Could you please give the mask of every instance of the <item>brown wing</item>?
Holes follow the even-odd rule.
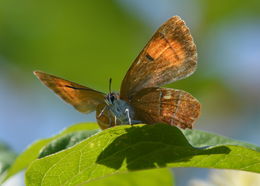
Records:
[[[97,106],[96,113],[96,118],[98,123],[100,127],[100,128],[104,130],[104,129],[109,128],[116,125],[116,124],[120,122],[111,111],[110,109],[109,111],[109,108],[107,104],[100,104]]]
[[[193,124],[197,119],[200,113],[200,103],[193,96],[188,93],[184,91],[171,89],[167,88],[146,88],[137,93],[130,102],[134,109],[136,114],[137,119],[149,124],[160,123],[165,123],[170,125],[174,125],[183,128],[192,128]]]
[[[38,77],[40,81],[52,90],[63,99],[63,100],[72,105],[79,111],[84,113],[88,113],[93,111],[96,110],[97,105],[100,104],[104,103],[105,94],[78,84],[63,79],[49,74],[43,73],[45,72],[34,71],[34,74]]]
[[[132,95],[136,92],[144,88],[153,87],[158,87],[184,78],[190,75],[195,71],[197,63],[197,58],[196,47],[194,43],[191,35],[188,28],[180,17],[174,16],[162,25],[153,36],[151,39],[141,52],[129,69],[122,83],[120,95],[122,99],[127,100],[131,99]]]

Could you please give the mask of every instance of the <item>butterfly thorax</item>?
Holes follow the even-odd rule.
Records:
[[[113,92],[108,94],[107,95],[105,99],[106,104],[100,104],[97,109],[96,117],[101,127],[102,128],[106,128],[117,125],[130,124],[140,123],[140,121],[134,120],[135,116],[134,109],[125,101],[121,99],[118,93]]]

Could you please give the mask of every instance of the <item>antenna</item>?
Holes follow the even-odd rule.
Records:
[[[109,81],[109,92],[111,95],[111,90],[112,78],[110,78]]]

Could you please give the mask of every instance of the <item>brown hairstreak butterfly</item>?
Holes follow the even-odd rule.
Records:
[[[89,113],[96,110],[96,118],[101,128],[104,129],[117,125],[143,123],[151,124],[158,123],[163,123],[177,126],[183,128],[192,128],[193,124],[200,114],[200,103],[191,95],[185,91],[167,88],[161,88],[159,87],[187,77],[193,73],[196,69],[197,63],[197,56],[196,47],[188,28],[180,17],[174,16],[162,25],[153,36],[130,67],[123,80],[121,86],[120,94],[112,92],[105,94],[95,90],[40,71],[33,72],[43,83],[57,94],[64,100],[75,107],[79,111],[85,113]]]

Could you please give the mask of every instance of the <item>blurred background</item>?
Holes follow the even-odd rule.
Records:
[[[186,90],[196,97],[202,103],[202,115],[194,128],[211,132],[260,145],[260,4],[259,0],[232,0],[228,1],[206,0],[191,1],[185,0],[141,0],[85,1],[81,0],[73,1],[58,1],[46,0],[42,1],[24,0],[1,0],[0,5],[0,141],[7,143],[15,151],[19,153],[35,140],[53,135],[65,127],[80,122],[95,121],[95,114],[83,115],[62,101],[39,82],[32,73],[33,70],[41,70],[107,93],[109,77],[113,79],[112,89],[118,91],[125,73],[135,58],[158,27],[171,16],[178,15],[183,18],[191,31],[198,49],[199,65],[197,71],[187,79],[176,82],[168,86],[174,88]],[[173,169],[176,176],[177,185],[189,185],[195,179],[207,179],[207,169],[195,169]]]

